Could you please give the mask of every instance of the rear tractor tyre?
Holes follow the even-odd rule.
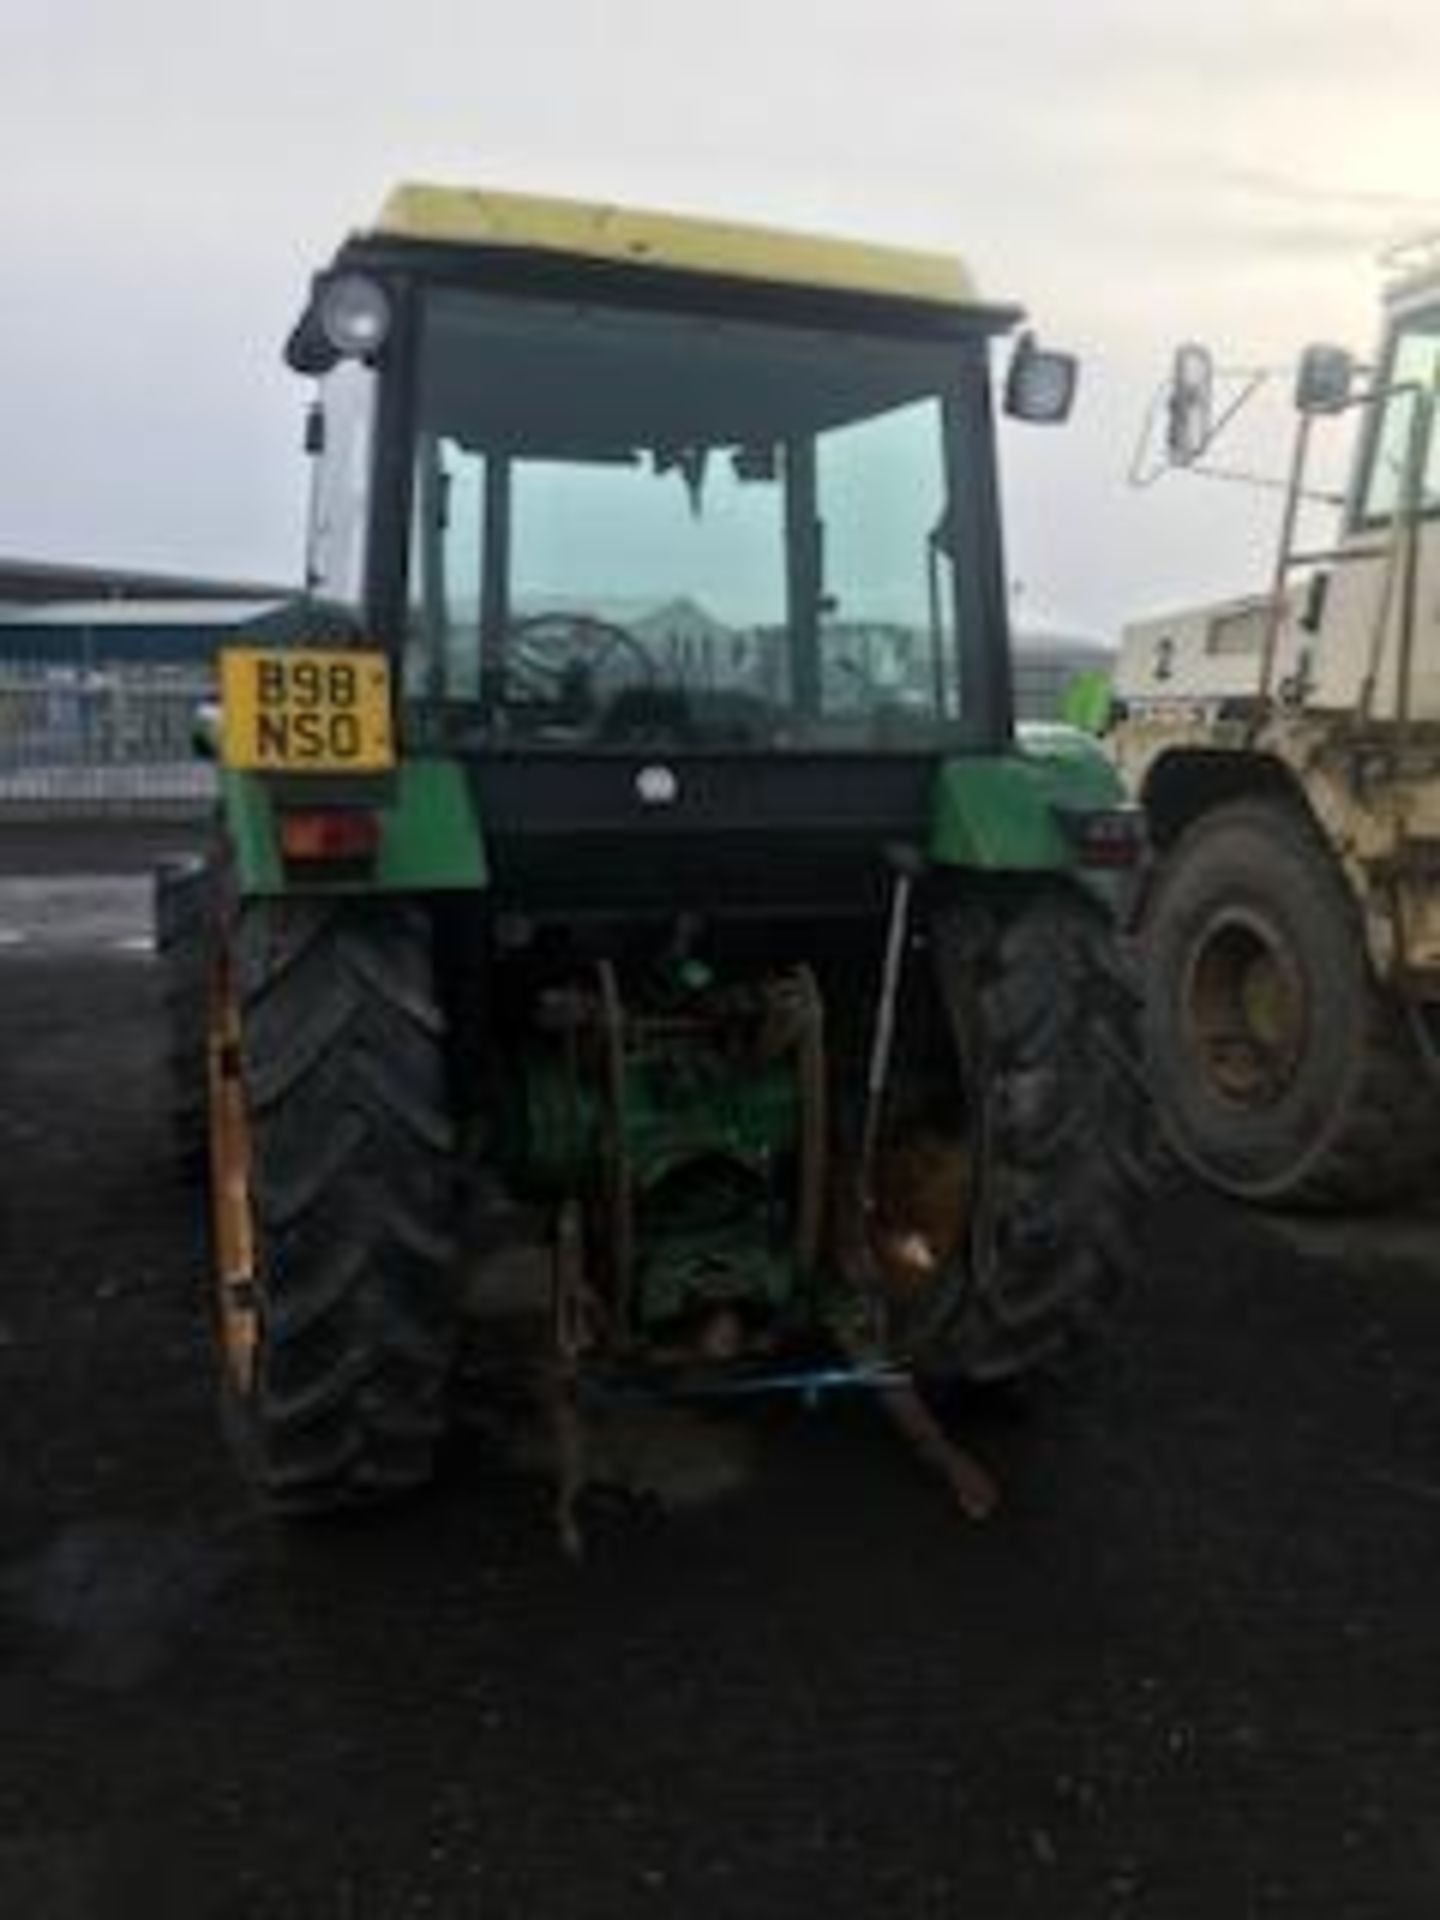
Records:
[[[1440,1162],[1440,1094],[1399,1008],[1373,978],[1357,904],[1329,847],[1294,805],[1250,798],[1218,807],[1189,828],[1166,857],[1145,920],[1146,1048],[1157,1104],[1178,1156],[1206,1182],[1242,1200],[1267,1206],[1333,1209],[1378,1204],[1413,1191]]]
[[[948,1313],[922,1363],[936,1385],[1005,1383],[1058,1360],[1092,1332],[1137,1265],[1136,1230],[1153,1175],[1149,1106],[1140,1063],[1138,1003],[1130,965],[1108,915],[1076,889],[1056,887],[1026,901],[946,915],[934,929],[941,990],[970,1092],[973,1171],[967,1258]]]
[[[204,859],[196,856],[168,859],[155,869],[153,900],[154,940],[159,963],[164,1016],[170,1119],[177,1162],[186,1179],[202,1180],[208,1161],[207,1096],[209,939],[212,914],[213,876]]]
[[[430,1477],[457,1340],[460,1294],[455,1247],[457,1188],[447,1079],[446,1028],[433,980],[430,919],[412,904],[371,899],[246,901],[233,906],[217,941],[212,974],[209,1109],[217,1330],[230,1423],[249,1475],[274,1510],[312,1515],[363,1506],[417,1489]]]

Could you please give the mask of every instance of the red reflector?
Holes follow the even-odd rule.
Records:
[[[295,862],[350,862],[369,859],[375,855],[380,842],[380,820],[373,812],[333,810],[306,812],[289,812],[282,815],[280,825],[280,844],[283,858]]]
[[[1077,850],[1082,866],[1134,866],[1144,848],[1144,832],[1139,821],[1126,814],[1092,814],[1077,834]]]
[[[1079,863],[1086,867],[1125,868],[1138,863],[1145,849],[1144,813],[1138,808],[1118,807],[1069,814],[1065,822]]]

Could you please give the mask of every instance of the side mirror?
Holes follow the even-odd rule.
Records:
[[[1004,408],[1007,415],[1034,424],[1058,424],[1067,419],[1072,409],[1078,384],[1079,366],[1077,357],[1069,353],[1039,348],[1032,332],[1026,331],[1019,336],[1007,373],[1004,391]]]
[[[1172,466],[1187,467],[1193,465],[1206,450],[1214,434],[1214,362],[1209,349],[1198,343],[1190,342],[1179,345],[1175,351],[1166,401],[1166,451]]]
[[[1341,411],[1349,401],[1355,373],[1355,360],[1346,348],[1323,344],[1312,344],[1303,351],[1298,365],[1294,394],[1295,405],[1300,412],[1308,414],[1325,414]]]

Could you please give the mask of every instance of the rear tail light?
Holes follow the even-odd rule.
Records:
[[[380,847],[381,825],[378,815],[369,811],[327,809],[310,811],[293,811],[282,814],[279,828],[280,850],[285,861],[298,864],[356,865],[372,861]]]
[[[1089,810],[1060,810],[1059,817],[1080,865],[1092,868],[1127,869],[1138,865],[1145,851],[1146,835],[1144,812],[1139,806],[1121,806],[1112,808]]]

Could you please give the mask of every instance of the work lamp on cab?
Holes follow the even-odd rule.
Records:
[[[1073,405],[1078,378],[1078,363],[1074,355],[1040,347],[1030,331],[1019,335],[1006,378],[1004,399],[1006,413],[1013,417],[1036,424],[1057,424],[1067,419]]]
[[[316,298],[316,314],[322,334],[334,352],[344,358],[371,359],[381,350],[391,327],[391,303],[384,286],[365,274],[346,272],[329,277],[320,287]]]

